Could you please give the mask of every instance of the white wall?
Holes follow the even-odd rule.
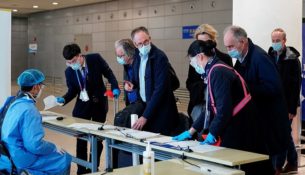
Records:
[[[291,1],[285,0],[254,0],[233,0],[233,24],[238,25],[242,27],[247,31],[248,35],[252,40],[256,44],[267,50],[271,44],[271,37],[270,35],[273,29],[278,27],[282,28],[286,31],[287,35],[287,45],[294,46],[297,50],[301,52],[302,50],[302,5],[303,7],[302,0],[295,0]]]
[[[0,58],[1,62],[0,67],[0,78],[1,82],[0,91],[0,104],[3,104],[5,100],[11,93],[11,11],[0,9],[0,42]]]

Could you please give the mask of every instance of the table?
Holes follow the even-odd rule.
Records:
[[[72,117],[71,117],[53,112],[47,111],[41,111],[42,116],[59,116],[64,118],[61,120],[51,120],[43,121],[43,126],[49,129],[60,133],[79,138],[79,139],[83,139],[89,142],[91,147],[91,156],[92,162],[82,160],[73,156],[72,161],[78,164],[91,169],[93,173],[97,171],[97,138],[96,136],[91,134],[89,130],[81,129],[75,129],[67,126],[74,123],[98,123],[93,121]]]
[[[173,160],[170,160],[155,162],[155,166],[154,171],[155,171],[155,175],[195,175],[214,174],[223,175],[221,174],[232,175],[244,175],[245,173],[243,171],[226,167],[219,165],[211,164],[207,163],[203,163],[199,161],[191,160],[186,160],[189,162],[196,165],[200,165],[201,168],[191,165],[181,160],[175,159],[171,159]],[[107,172],[106,175],[141,175],[142,173],[142,164],[137,166],[128,167],[124,168],[114,169],[113,172]],[[98,173],[93,173],[87,175],[101,175],[104,173],[100,172],[96,172]]]
[[[142,140],[127,137],[123,135],[110,134],[107,130],[96,130],[80,128],[76,129],[68,127],[67,126],[74,123],[93,123],[103,125],[102,123],[95,122],[88,120],[81,119],[67,116],[52,112],[47,114],[50,114],[64,117],[64,119],[60,121],[56,120],[51,120],[43,122],[44,126],[55,131],[66,134],[71,135],[75,137],[80,137],[90,142],[92,151],[91,155],[93,159],[92,158],[92,163],[80,160],[74,159],[76,163],[90,168],[93,172],[97,172],[97,159],[96,146],[97,140],[101,139],[105,139],[105,143],[104,148],[106,158],[105,159],[105,166],[107,171],[112,171],[112,148],[114,148],[125,151],[138,154],[142,154],[147,144]],[[151,146],[155,154],[155,158],[159,160],[167,160],[175,158],[192,159],[200,161],[240,168],[240,165],[269,159],[269,156],[261,154],[227,148],[223,148],[219,150],[211,151],[202,153],[196,152],[188,152],[184,150],[177,150],[164,147],[160,146],[153,145]],[[112,127],[116,129],[121,129],[118,127]],[[121,142],[118,144],[115,142],[117,141]],[[160,135],[155,137],[162,137]]]

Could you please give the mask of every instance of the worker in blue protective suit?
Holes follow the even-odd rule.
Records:
[[[56,147],[56,145],[43,139],[45,135],[42,124],[42,118],[36,106],[36,100],[40,95],[44,85],[41,83],[45,80],[45,76],[39,71],[35,69],[28,69],[19,75],[17,82],[21,89],[18,93],[16,100],[10,105],[5,116],[2,127],[1,138],[9,152],[16,167],[19,170],[23,169],[34,175],[64,175],[70,173],[71,156],[63,150]],[[9,160],[4,156],[0,156],[0,169],[10,169]]]

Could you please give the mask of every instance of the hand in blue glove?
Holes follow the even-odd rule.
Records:
[[[172,140],[182,141],[188,139],[190,139],[192,136],[189,131],[184,131],[184,132],[178,135],[179,136],[172,137]]]
[[[118,99],[116,98],[118,98],[120,94],[120,90],[118,89],[114,89],[112,92],[114,96],[114,98]]]
[[[128,100],[130,103],[133,103],[137,101],[137,95],[136,91],[130,91],[132,92],[127,92]]]
[[[64,102],[65,104],[65,99],[61,97],[56,97],[57,103],[63,104]]]
[[[212,145],[215,144],[217,142],[216,138],[210,133],[209,133],[204,141],[199,144],[203,144]]]

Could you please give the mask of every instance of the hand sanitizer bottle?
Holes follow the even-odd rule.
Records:
[[[143,152],[143,175],[154,175],[154,152],[151,150],[150,143],[149,141],[148,144],[146,148],[146,151]]]

